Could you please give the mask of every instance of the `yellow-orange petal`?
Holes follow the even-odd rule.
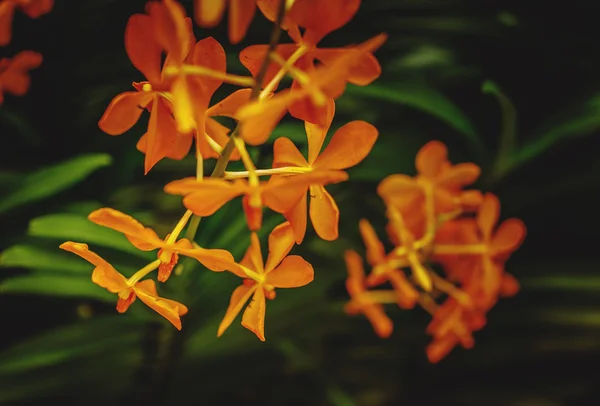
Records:
[[[192,47],[191,37],[189,32],[190,26],[186,21],[186,14],[185,10],[181,4],[174,0],[164,0],[161,2],[153,2],[147,3],[146,8],[153,22],[153,37],[160,45],[162,50],[166,52],[174,63],[180,63],[186,58]],[[152,36],[148,38],[152,41]]]
[[[152,100],[155,95],[151,92],[135,92],[131,91],[122,93],[113,98],[103,115],[98,124],[101,130],[110,135],[118,135],[122,134],[131,128],[138,120],[144,110]]]
[[[126,278],[122,275],[113,267],[108,262],[92,251],[90,251],[87,244],[77,243],[69,241],[60,245],[61,249],[71,252],[77,255],[91,263],[96,267],[92,274],[92,281],[102,287],[108,290],[112,293],[116,293],[127,288]]]
[[[515,295],[519,292],[520,288],[519,283],[513,275],[506,273],[502,274],[502,279],[500,287],[500,294],[505,297],[511,297]]]
[[[161,76],[161,48],[158,42],[153,40],[154,32],[154,28],[152,19],[149,15],[135,14],[128,19],[125,31],[125,45],[126,51],[132,63],[139,71],[143,73],[147,80],[153,83],[159,83]]]
[[[260,71],[263,62],[269,47],[268,45],[251,45],[242,50],[239,55],[239,59],[243,66],[247,68],[255,79]],[[298,47],[296,44],[281,44],[276,47],[275,51],[283,60],[288,60],[290,57]],[[281,67],[278,63],[271,62],[268,66],[265,76],[261,85],[263,88],[272,81],[277,74]],[[277,89],[278,81],[273,88],[273,90]]]
[[[212,37],[208,37],[197,42],[193,50],[193,56],[192,61],[194,65],[202,66],[221,73],[225,74],[227,65],[226,60],[226,55],[224,50],[220,43]],[[220,87],[223,82],[221,79],[212,78],[207,76],[199,79],[199,83],[202,85],[203,93],[209,99],[216,90]]]
[[[381,338],[387,338],[392,335],[393,329],[393,323],[390,318],[386,315],[382,305],[378,304],[367,304],[360,309],[367,318],[371,324],[376,334]]]
[[[359,229],[364,243],[366,248],[366,255],[368,263],[372,266],[383,263],[385,260],[385,249],[383,244],[378,237],[374,229],[370,223],[365,219],[361,219],[359,222]]]
[[[265,283],[269,284],[277,288],[292,288],[304,286],[308,284],[314,280],[314,270],[311,264],[306,261],[301,257],[296,255],[291,255],[284,258],[280,265],[271,271],[267,271]]]
[[[325,111],[326,113],[323,124],[317,124],[306,121],[305,124],[305,130],[307,135],[308,145],[308,162],[311,164],[317,160],[327,133],[332,123],[335,112],[335,103],[333,99],[328,99]]]
[[[175,122],[170,111],[165,104],[161,97],[155,96],[150,114],[148,125],[146,144],[146,150],[144,164],[144,173],[147,174],[155,164],[165,157],[172,150],[173,146],[177,141],[178,134],[176,129]]]
[[[281,177],[272,177],[269,181],[263,188],[262,196],[264,205],[279,213],[287,213],[302,199],[310,185],[323,185],[342,182],[348,178],[347,172],[339,171],[326,171],[320,170],[298,175]]]
[[[285,114],[289,104],[296,99],[303,97],[302,93],[294,93],[286,89],[267,100],[259,102],[251,102],[240,108],[236,113],[236,117],[240,122],[240,136],[249,144],[254,146],[262,144],[267,141],[275,127]]]
[[[162,298],[157,296],[156,291],[155,282],[149,279],[137,283],[133,288],[134,291],[137,297],[149,307],[158,313],[174,325],[179,331],[182,328],[180,316],[186,314],[188,310],[187,307],[180,303],[172,300]]]
[[[483,236],[484,242],[490,242],[492,237],[492,233],[495,226],[497,224],[500,212],[500,204],[498,198],[491,193],[485,193],[483,201],[477,213],[477,224]]]
[[[269,251],[265,267],[265,272],[268,273],[278,266],[281,262],[289,253],[293,247],[295,242],[294,237],[294,232],[290,223],[286,221],[286,222],[280,224],[273,229],[268,238],[268,243]]]
[[[374,126],[364,121],[357,120],[348,123],[335,132],[330,142],[326,148],[314,162],[313,167],[316,169],[333,169],[342,170],[354,166],[363,160],[370,152],[378,136],[378,131]]]
[[[177,131],[184,134],[190,133],[194,130],[203,127],[195,120],[198,107],[194,105],[192,93],[193,91],[187,77],[183,75],[178,75],[173,82],[171,86],[171,93],[173,101],[173,113],[177,127]]]
[[[443,337],[438,338],[434,338],[432,342],[427,346],[426,351],[427,357],[430,363],[437,363],[447,356],[450,352],[458,343],[457,337],[453,334],[450,334]]]
[[[264,265],[262,253],[260,243],[260,241],[256,232],[252,232],[250,236],[250,244],[243,258],[240,262],[241,265],[245,266],[263,275],[264,271]]]
[[[174,247],[173,251],[197,260],[207,268],[213,271],[220,272],[226,270],[230,270],[236,267],[235,260],[230,252],[222,249],[189,248],[179,246]],[[178,243],[182,241],[187,241],[186,239],[178,240]]]
[[[254,16],[256,9],[256,0],[229,0],[229,24],[228,29],[229,35],[229,39],[232,44],[237,44],[243,39]]]
[[[453,166],[447,169],[437,178],[436,183],[438,186],[456,190],[475,182],[481,173],[480,167],[472,163],[462,163]]]
[[[224,317],[218,328],[217,335],[219,337],[223,334],[226,329],[230,326],[233,321],[237,316],[245,304],[250,298],[254,292],[257,287],[257,284],[250,287],[245,285],[241,285],[234,290],[231,296],[229,305],[227,309]]]
[[[247,188],[245,181],[239,181],[231,183],[218,179],[206,179],[202,182],[198,182],[201,186],[196,186],[195,189],[184,197],[183,202],[186,208],[193,211],[195,215],[205,216],[209,216],[213,214],[225,204],[232,199],[243,194]],[[171,192],[172,188],[168,187],[176,183],[173,182],[165,187],[165,192],[173,194],[179,194]]]
[[[194,4],[195,20],[198,25],[205,28],[211,28],[217,25],[221,21],[226,5],[226,0],[195,0]]]
[[[408,280],[403,272],[399,270],[390,270],[387,276],[397,294],[397,302],[399,306],[404,309],[410,309],[415,306],[419,297],[419,293],[413,285]]]
[[[323,186],[317,185],[311,185],[310,190],[311,195],[309,212],[312,223],[316,233],[324,240],[331,241],[338,238],[339,209],[332,196],[327,192]]]
[[[524,223],[520,219],[511,218],[502,222],[494,234],[491,241],[491,248],[495,254],[504,254],[512,252],[518,248],[524,240],[526,233],[526,228]]]
[[[420,191],[421,190],[414,178],[401,174],[393,174],[395,175],[390,175],[383,179],[378,186],[377,193],[385,200],[396,198],[401,198]]]
[[[266,310],[266,303],[264,289],[259,285],[255,290],[252,300],[245,310],[242,317],[242,326],[253,332],[261,341],[265,341],[264,327]]]
[[[115,209],[109,208],[101,208],[89,214],[88,219],[97,224],[123,233],[134,246],[139,249],[145,251],[153,250],[162,246],[163,242],[158,236],[154,230],[148,228],[132,217]]]
[[[250,100],[250,96],[252,91],[251,89],[239,89],[228,96],[219,102],[212,106],[207,110],[207,115],[211,117],[216,116],[235,117],[239,109],[246,104]]]
[[[274,155],[272,167],[274,168],[286,166],[308,167],[308,163],[302,154],[291,140],[285,137],[276,138],[273,148],[273,155]]]
[[[356,13],[360,5],[360,0],[329,0],[325,1],[319,0],[296,0],[288,14],[289,19],[300,26],[306,28],[305,38],[309,43],[314,45],[320,41],[324,36],[348,23]]]
[[[415,162],[416,168],[421,175],[430,178],[437,176],[442,169],[447,160],[447,148],[441,141],[430,141],[421,148],[417,154]]]
[[[307,202],[305,197],[300,199],[293,209],[287,212],[283,213],[284,217],[289,221],[292,227],[294,232],[295,240],[296,244],[301,244],[304,238],[306,232],[307,222]]]
[[[370,53],[361,53],[348,72],[348,80],[349,82],[359,86],[365,86],[371,83],[381,75],[381,67],[376,57]],[[343,57],[343,53],[348,51],[349,48],[334,48],[326,49],[315,49],[312,53],[313,56],[325,65],[333,64],[337,58]]]
[[[207,117],[205,124],[205,135],[209,137],[223,148],[228,143],[230,130],[229,128],[221,124],[214,119]],[[221,155],[215,151],[208,145],[208,141],[203,140],[201,143],[201,151],[204,158],[217,158]],[[231,162],[241,159],[239,153],[235,148],[230,157]]]

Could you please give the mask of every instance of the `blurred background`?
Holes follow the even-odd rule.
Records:
[[[194,174],[195,160],[163,161],[143,177],[143,156],[134,147],[145,128],[147,115],[130,132],[115,138],[102,133],[96,124],[112,98],[143,78],[129,62],[122,42],[128,16],[144,10],[144,0],[58,1],[51,13],[34,21],[17,12],[11,45],[0,49],[0,57],[9,57],[26,48],[43,53],[44,63],[32,73],[32,86],[25,98],[7,96],[0,112],[0,405],[86,404],[207,405],[227,404],[368,406],[409,404],[554,406],[599,404],[600,398],[600,285],[598,247],[600,88],[597,16],[600,5],[586,0],[538,4],[513,0],[366,0],[350,24],[325,39],[322,46],[337,46],[360,42],[380,32],[387,32],[390,40],[376,53],[384,69],[381,78],[367,88],[350,87],[338,102],[334,129],[355,118],[370,121],[381,132],[371,156],[350,171],[351,181],[328,188],[341,207],[340,238],[334,242],[321,241],[310,231],[303,245],[294,249],[315,267],[316,280],[306,288],[281,291],[267,309],[266,344],[235,322],[219,340],[215,332],[239,279],[233,275],[212,273],[184,260],[184,273],[161,288],[161,294],[187,304],[191,308],[180,333],[138,302],[124,315],[116,314],[114,296],[90,282],[90,264],[57,248],[64,240],[84,241],[127,275],[144,265],[151,254],[137,252],[121,235],[88,222],[85,215],[98,207],[110,206],[130,214],[165,235],[184,212],[179,199],[161,192],[166,182]],[[475,334],[476,347],[468,351],[458,348],[437,365],[430,365],[425,357],[427,313],[388,308],[396,329],[388,340],[377,339],[366,318],[344,315],[346,271],[341,253],[351,247],[363,253],[357,220],[369,218],[383,238],[384,210],[374,190],[381,178],[393,173],[414,174],[414,157],[419,148],[433,138],[448,144],[452,162],[474,161],[484,169],[477,187],[499,195],[503,218],[520,217],[529,228],[526,241],[507,263],[507,270],[519,279],[523,289],[515,298],[501,300],[489,315],[487,327]],[[250,237],[237,200],[201,223],[197,241],[205,247],[229,248],[239,260]],[[231,72],[244,74],[236,55],[245,45],[268,42],[271,25],[258,13],[243,44],[228,46],[224,25],[214,30],[196,29],[196,37],[214,36],[226,47]],[[286,119],[275,133],[305,144],[302,125]],[[517,142],[502,166],[496,160],[501,138],[514,136]],[[260,168],[270,165],[272,148],[270,144],[252,150]],[[269,216],[264,227],[268,232],[281,218]],[[232,91],[223,86],[214,101]],[[192,0],[182,1],[191,13]]]

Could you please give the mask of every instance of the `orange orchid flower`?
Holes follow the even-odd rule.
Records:
[[[139,119],[144,109],[151,111],[147,130],[138,143],[137,148],[145,154],[145,174],[162,158],[182,159],[189,152],[195,131],[200,150],[207,158],[219,156],[209,145],[211,141],[221,147],[225,145],[229,130],[210,118],[213,114],[207,112],[212,95],[222,83],[223,79],[186,75],[182,67],[184,63],[208,69],[216,74],[224,74],[226,70],[225,52],[219,43],[211,37],[195,42],[190,19],[185,17],[185,9],[174,0],[152,1],[147,6],[148,14],[136,14],[130,17],[125,31],[125,44],[127,53],[133,65],[145,75],[147,81],[133,84],[136,91],[122,92],[112,100],[99,122],[100,128],[110,135],[120,135],[130,129]],[[161,68],[161,56],[164,51],[167,56]]]
[[[109,208],[102,208],[91,213],[88,217],[91,221],[99,225],[113,229],[124,234],[135,247],[143,251],[148,251],[159,249],[158,256],[160,262],[158,274],[158,280],[164,282],[168,279],[174,267],[178,261],[178,253],[195,259],[212,271],[222,271],[232,268],[235,264],[233,256],[228,251],[220,249],[206,249],[196,246],[184,238],[175,241],[183,226],[162,240],[154,230],[146,227],[132,217],[116,210]]]
[[[343,126],[334,133],[328,146],[320,153],[327,133],[332,122],[335,111],[335,106],[333,100],[328,103],[327,120],[324,127],[306,122],[305,127],[308,139],[308,161],[299,151],[292,141],[284,137],[278,138],[274,145],[274,153],[273,168],[289,167],[303,168],[310,173],[317,173],[324,171],[331,173],[349,168],[361,162],[371,150],[378,136],[378,130],[370,124],[363,121],[353,121]],[[307,186],[299,185],[303,193],[310,191],[310,218],[316,233],[325,240],[335,240],[338,236],[339,210],[334,198],[324,189],[324,184],[313,183]],[[291,210],[283,213],[294,229],[297,243],[301,243],[305,235],[307,220],[307,208],[306,199],[301,199]]]
[[[448,298],[441,306],[437,307],[432,320],[427,329],[427,333],[434,337],[433,341],[429,344],[426,350],[427,356],[430,362],[437,363],[447,355],[456,345],[460,344],[466,349],[471,349],[474,345],[474,339],[471,332],[480,330],[485,325],[486,321],[485,314],[477,311],[466,309],[453,298]]]
[[[366,291],[365,284],[365,276],[362,258],[354,251],[347,250],[344,256],[348,272],[348,277],[346,281],[346,286],[351,299],[345,306],[345,312],[351,315],[355,315],[361,313],[365,315],[372,325],[374,330],[379,337],[386,338],[392,334],[393,328],[393,323],[385,313],[382,304],[370,299],[369,293],[376,293]]]
[[[54,4],[54,0],[0,0],[0,46],[4,46],[10,43],[12,35],[12,25],[15,9],[18,8],[29,17],[33,19],[36,19],[45,14],[49,13],[52,9]]]
[[[358,72],[365,59],[365,55],[371,54],[385,42],[386,34],[381,34],[361,44],[349,48],[317,67],[306,72],[295,69],[290,70],[295,80],[292,88],[283,90],[268,99],[264,98],[254,101],[239,109],[236,114],[236,118],[240,121],[240,133],[243,139],[251,145],[260,145],[266,141],[274,128],[287,110],[296,117],[316,124],[325,125],[328,118],[327,113],[329,100],[336,99],[342,95],[349,80],[354,77],[354,72]],[[294,105],[302,107],[296,110],[288,108]]]
[[[229,39],[232,44],[237,44],[243,39],[254,16],[256,9],[256,0],[195,0],[194,6],[195,8],[195,20],[198,25],[205,28],[213,28],[220,22],[224,13],[226,5],[229,4],[229,18],[228,27]]]
[[[386,201],[396,206],[400,209],[405,209],[413,213],[424,205],[425,193],[433,193],[435,213],[447,213],[458,209],[469,210],[476,209],[481,202],[481,192],[472,190],[462,192],[462,188],[475,182],[480,174],[480,169],[477,165],[470,163],[464,163],[453,165],[447,159],[448,152],[446,146],[438,141],[431,141],[422,147],[418,153],[415,161],[418,174],[415,178],[399,174],[389,176],[382,181],[378,188],[378,194]]]
[[[184,196],[183,205],[198,216],[210,216],[226,203],[236,197],[243,195],[243,204],[249,227],[253,231],[260,228],[262,220],[262,207],[268,207],[279,213],[285,213],[295,206],[305,193],[307,187],[312,184],[338,183],[347,179],[347,173],[340,171],[326,171],[322,171],[283,177],[273,177],[269,182],[261,182],[255,185],[245,180],[240,179],[232,182],[223,179],[205,178],[202,182],[193,177],[173,181],[165,186],[165,191],[170,194],[180,195]]]
[[[42,55],[36,52],[30,51],[22,51],[12,58],[4,58],[0,59],[0,106],[3,102],[5,92],[18,96],[22,96],[28,91],[30,84],[30,78],[28,72],[40,66],[42,62]]]
[[[367,220],[363,219],[359,223],[359,229],[366,248],[366,257],[367,261],[372,267],[372,271],[365,280],[366,286],[371,287],[377,286],[387,281],[391,283],[397,294],[399,308],[409,309],[414,307],[419,297],[419,293],[406,277],[405,273],[399,268],[411,265],[408,261],[396,258],[392,255],[386,255],[384,246],[371,225]]]
[[[160,297],[158,295],[155,282],[151,279],[140,281],[141,277],[145,276],[145,269],[140,270],[138,274],[133,275],[131,278],[127,279],[106,261],[95,253],[89,250],[88,245],[69,241],[61,244],[60,248],[73,253],[93,264],[95,268],[92,274],[92,281],[110,292],[118,294],[117,309],[118,313],[124,313],[135,300],[137,296],[144,303],[169,321],[179,330],[182,328],[180,316],[185,315],[188,310],[186,306],[178,302]]]
[[[265,341],[264,327],[266,308],[266,299],[275,299],[275,288],[292,288],[304,286],[313,281],[314,277],[313,267],[300,256],[288,255],[294,245],[293,232],[289,223],[285,222],[274,228],[268,238],[269,253],[265,264],[261,251],[260,242],[256,233],[252,233],[250,245],[238,268],[234,273],[244,279],[243,284],[234,290],[225,315],[218,329],[217,336],[221,336],[237,316],[251,296],[253,300],[246,308],[242,317],[242,325],[254,333],[261,341]]]
[[[432,258],[436,261],[442,263],[448,275],[466,285],[479,307],[487,310],[494,305],[499,295],[509,296],[518,292],[518,283],[511,275],[504,273],[504,263],[508,258],[522,243],[526,234],[526,227],[521,220],[514,218],[508,219],[501,223],[494,232],[497,224],[500,212],[499,198],[488,192],[484,197],[475,220],[464,220],[460,223],[450,223],[446,228],[442,228],[433,247],[433,253]]]
[[[334,48],[317,48],[317,44],[324,36],[347,23],[355,14],[360,4],[360,0],[331,0],[326,2],[320,1],[295,1],[285,20],[290,37],[294,40],[295,44],[282,44],[277,46],[276,51],[282,61],[288,61],[288,64],[310,74],[315,68],[315,60],[325,66],[335,64],[336,60],[348,53],[353,53],[349,69],[339,71],[338,75],[346,75],[346,80],[350,83],[365,87],[381,75],[381,67],[371,51],[354,53],[356,47]],[[327,111],[326,105],[316,106],[310,98],[305,98],[289,104],[288,110],[293,117],[316,124],[324,125],[326,121]],[[251,45],[240,52],[240,61],[252,74],[256,78],[268,50],[268,45]],[[282,64],[273,62],[269,66],[262,87],[269,86],[270,90],[274,90],[282,76],[277,76]],[[268,19],[275,19],[275,1],[259,1],[259,6]],[[292,82],[292,89],[298,89],[303,85],[298,81],[301,77]],[[300,35],[298,26],[305,28],[304,35]]]

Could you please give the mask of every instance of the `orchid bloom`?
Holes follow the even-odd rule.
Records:
[[[382,181],[378,188],[379,195],[387,201],[401,208],[406,208],[410,210],[424,206],[425,194],[432,193],[434,197],[435,213],[445,213],[459,209],[471,211],[477,208],[482,201],[481,192],[472,190],[462,191],[464,187],[475,182],[480,174],[480,168],[472,163],[464,163],[453,165],[447,159],[448,152],[446,146],[438,141],[431,141],[422,147],[418,153],[415,162],[418,174],[415,178],[400,174],[389,176]]]
[[[228,251],[220,249],[204,249],[183,238],[176,241],[183,225],[178,225],[174,231],[163,240],[159,238],[155,231],[146,227],[132,217],[116,210],[109,208],[102,208],[91,213],[88,217],[94,223],[123,233],[135,247],[143,251],[148,251],[159,249],[158,256],[160,262],[158,274],[158,280],[164,282],[168,279],[174,267],[178,261],[178,253],[195,259],[212,271],[223,271],[233,267],[235,263],[233,257]]]
[[[36,19],[45,14],[49,13],[52,9],[54,4],[54,0],[0,0],[0,46],[4,46],[10,43],[12,36],[12,24],[15,10],[18,8],[29,17],[33,19]]]
[[[110,292],[118,294],[117,309],[118,313],[124,313],[135,300],[137,296],[144,303],[169,321],[180,331],[182,327],[180,317],[188,312],[187,307],[178,302],[160,297],[158,295],[155,282],[149,279],[140,281],[148,272],[145,267],[128,279],[120,273],[111,265],[106,261],[95,253],[89,250],[88,245],[69,241],[62,244],[59,248],[73,253],[93,264],[95,268],[92,274],[92,281]]]
[[[325,127],[305,122],[305,127],[308,140],[308,160],[303,156],[293,142],[287,138],[283,137],[278,138],[274,144],[274,153],[273,168],[300,168],[309,173],[318,173],[322,171],[327,171],[331,173],[340,172],[361,162],[371,150],[378,136],[378,130],[370,124],[363,121],[351,121],[336,131],[327,147],[320,153],[335,112],[334,101],[329,101],[327,120]],[[311,183],[308,187],[304,187],[304,193],[310,191],[310,218],[316,233],[325,240],[335,240],[338,236],[339,210],[333,198],[324,188],[325,183]],[[295,233],[297,243],[301,243],[305,234],[307,222],[307,208],[306,199],[301,199],[293,209],[284,213],[285,218],[291,223]]]
[[[28,91],[30,84],[30,78],[28,72],[40,66],[42,62],[42,55],[36,52],[30,51],[22,51],[12,58],[4,58],[0,59],[0,106],[3,102],[5,92],[18,96],[22,96]]]
[[[494,195],[489,193],[484,196],[475,221],[464,222],[460,233],[440,233],[433,248],[433,258],[444,264],[450,276],[458,279],[465,285],[475,284],[479,288],[473,294],[479,305],[487,310],[496,302],[498,295],[510,296],[518,291],[518,284],[512,276],[504,272],[504,263],[508,258],[522,243],[526,234],[526,227],[522,221],[514,218],[508,219],[501,223],[495,231],[500,212],[499,199]]]
[[[345,75],[347,82],[365,87],[381,75],[381,67],[371,51],[354,53],[354,46],[342,48],[317,48],[318,43],[324,36],[346,24],[356,14],[361,0],[331,0],[326,2],[306,1],[295,1],[283,23],[295,44],[281,44],[276,47],[277,61],[272,62],[268,68],[262,86],[274,90],[283,76],[278,73],[282,68],[282,62],[286,60],[293,78],[292,89],[299,89],[302,85],[302,72],[309,73],[315,70],[315,60],[325,66],[335,64],[336,60],[349,53],[353,54],[349,69],[341,69],[337,75]],[[293,117],[316,124],[324,125],[327,119],[327,105],[315,105],[309,97],[289,104],[288,110]],[[251,45],[240,52],[240,60],[256,79],[268,49],[268,45]],[[276,14],[275,1],[258,1],[259,6],[267,18],[273,20]],[[299,26],[305,28],[304,35],[300,35]],[[295,73],[298,69],[300,74]]]
[[[231,182],[223,179],[207,178],[201,181],[191,177],[174,181],[165,186],[165,191],[170,194],[184,195],[183,205],[198,216],[207,216],[211,215],[233,198],[244,195],[243,204],[250,229],[254,231],[260,228],[262,221],[262,208],[267,207],[279,213],[285,213],[292,209],[302,197],[310,184],[337,183],[347,179],[347,173],[340,171],[321,171],[292,176],[272,178],[269,182],[261,182],[257,184],[241,179]]]
[[[200,27],[211,28],[217,25],[221,20],[227,4],[229,5],[229,18],[228,27],[229,39],[232,44],[237,44],[243,39],[254,16],[256,9],[256,0],[195,0],[194,4],[195,10],[195,20]]]
[[[366,286],[373,287],[387,281],[391,283],[394,289],[398,294],[398,305],[402,308],[409,309],[414,307],[419,297],[419,293],[406,277],[405,273],[399,268],[403,267],[410,266],[409,261],[395,258],[393,255],[388,256],[382,243],[377,236],[376,232],[367,220],[363,219],[359,223],[359,229],[366,248],[366,257],[367,261],[372,267],[372,271],[365,280]]]
[[[271,93],[263,91],[266,97],[249,103],[238,110],[235,117],[240,121],[240,135],[249,145],[259,145],[265,142],[278,122],[293,105],[298,106],[302,104],[302,111],[306,112],[306,117],[303,113],[301,119],[321,125],[326,125],[328,117],[328,104],[330,100],[335,99],[342,95],[351,76],[350,72],[354,72],[361,64],[367,54],[371,54],[382,45],[386,38],[383,33],[363,43],[350,47],[327,63],[305,72],[297,69],[291,69],[290,73],[296,81],[297,85],[293,85],[291,89],[285,89],[268,98]],[[314,117],[313,110],[319,112],[318,118]],[[283,64],[287,66],[287,62],[281,60]]]
[[[185,17],[185,11],[181,5],[173,0],[151,1],[147,7],[148,14],[136,14],[129,18],[125,34],[126,51],[132,63],[148,80],[134,84],[135,91],[122,92],[112,100],[99,122],[100,128],[110,135],[120,135],[130,129],[139,119],[144,109],[150,110],[148,129],[137,144],[138,149],[145,153],[145,174],[159,161],[164,158],[181,159],[189,152],[195,132],[199,151],[207,157],[216,157],[214,143],[221,149],[227,142],[228,130],[211,118],[212,114],[208,112],[210,100],[213,94],[222,84],[226,69],[225,52],[220,44],[211,37],[195,42],[190,19]],[[207,70],[206,76],[187,75],[186,66]],[[161,68],[161,56],[164,51],[167,56]]]
[[[346,281],[346,286],[351,299],[344,308],[347,313],[353,315],[363,313],[371,323],[376,334],[382,338],[387,338],[392,334],[393,328],[393,323],[385,313],[382,304],[373,297],[376,291],[367,291],[365,285],[365,277],[362,259],[355,251],[347,250],[344,255],[348,273],[348,277]]]
[[[244,257],[237,268],[233,272],[244,279],[243,284],[235,289],[231,296],[230,302],[225,315],[218,329],[217,336],[221,336],[237,316],[251,296],[253,301],[246,307],[242,317],[242,325],[254,333],[261,341],[265,341],[265,334],[264,330],[266,307],[266,299],[275,299],[275,288],[292,288],[304,286],[313,281],[314,277],[313,267],[300,256],[288,255],[294,245],[293,232],[289,223],[285,222],[274,228],[268,238],[269,253],[265,264],[261,251],[260,242],[256,233],[251,233],[251,243]]]

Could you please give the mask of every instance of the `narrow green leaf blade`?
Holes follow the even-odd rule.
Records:
[[[0,294],[30,294],[46,296],[54,296],[71,297],[88,298],[108,302],[114,302],[116,299],[115,295],[96,285],[91,281],[91,277],[78,277],[59,275],[49,275],[32,273],[31,274],[10,278],[4,281],[0,285]]]
[[[29,235],[59,240],[62,242],[69,240],[111,248],[138,256],[145,259],[151,259],[154,255],[150,252],[140,251],[131,244],[124,235],[116,231],[98,225],[89,221],[86,217],[75,214],[53,214],[34,219],[30,222],[28,231]]]
[[[55,250],[50,250],[30,245],[16,245],[7,249],[0,254],[0,267],[20,267],[72,273],[81,275],[90,274],[91,270],[90,264],[72,255],[61,251],[57,246]]]
[[[17,188],[3,198],[0,202],[0,213],[5,212],[17,206],[34,202],[53,195],[79,182],[96,170],[111,163],[111,156],[104,154],[91,154],[77,157],[67,161],[38,171],[26,176]]]

